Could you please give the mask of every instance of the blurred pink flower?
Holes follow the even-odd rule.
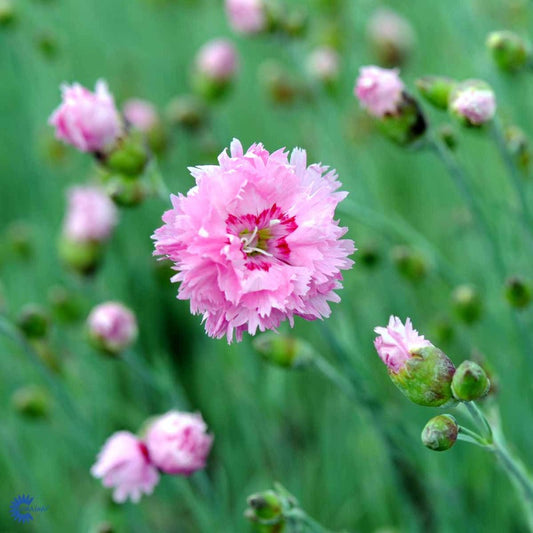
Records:
[[[121,431],[114,434],[107,440],[99,454],[96,462],[91,469],[91,474],[97,478],[101,478],[105,487],[114,487],[113,500],[118,503],[123,503],[129,498],[134,502],[139,502],[142,493],[151,494],[159,479],[158,470],[151,464],[146,447],[135,435],[126,431]]]
[[[373,43],[379,46],[387,46],[396,48],[404,52],[408,51],[413,46],[415,39],[413,29],[409,21],[391,9],[383,8],[379,8],[370,17],[367,29],[369,37]]]
[[[398,317],[391,316],[387,327],[377,327],[373,330],[380,335],[375,339],[374,344],[379,356],[391,371],[397,372],[402,368],[404,364],[411,356],[412,350],[432,345],[421,335],[419,335],[417,330],[414,330],[410,318],[406,319],[405,327]]]
[[[138,333],[137,321],[132,311],[119,302],[106,302],[93,308],[87,320],[90,337],[108,351],[115,353],[122,351],[134,342]]]
[[[223,82],[229,80],[236,74],[238,67],[238,59],[236,50],[232,43],[225,39],[217,39],[210,41],[200,48],[196,58],[196,64],[198,71],[210,79]]]
[[[493,91],[489,89],[484,89],[476,87],[468,87],[458,91],[451,103],[451,107],[452,111],[465,118],[472,124],[476,125],[480,125],[489,121],[494,117],[496,110],[496,99]]]
[[[103,190],[97,187],[89,186],[76,186],[69,189],[68,194],[68,207],[66,216],[64,222],[63,233],[69,239],[75,242],[89,242],[94,241],[99,242],[105,240],[110,236],[113,229],[117,225],[118,216],[117,209],[112,201]]]
[[[246,34],[252,34],[261,32],[265,29],[267,22],[264,0],[225,0],[226,11],[230,24],[235,32]]]
[[[399,71],[396,69],[385,69],[375,66],[361,67],[359,76],[356,83],[355,94],[359,100],[362,107],[366,109],[370,114],[376,117],[382,117],[388,113],[395,113],[402,100],[402,96],[404,85],[399,76]]]
[[[134,127],[140,131],[144,132],[148,132],[158,124],[159,120],[157,110],[153,104],[145,100],[139,99],[130,99],[124,103],[123,110],[124,118]]]
[[[93,152],[102,151],[114,142],[121,133],[121,121],[112,96],[109,91],[107,85],[104,81],[98,80],[94,93],[77,83],[70,86],[66,84],[62,85],[62,104],[53,112],[48,123],[56,128],[56,137],[84,152]]]
[[[324,46],[315,49],[310,55],[308,59],[308,70],[312,76],[322,81],[331,81],[337,78],[339,73],[339,55],[335,49],[328,46]]]
[[[207,333],[212,337],[241,340],[244,330],[254,335],[257,330],[274,329],[287,318],[292,326],[295,315],[311,320],[330,316],[328,301],[341,301],[334,290],[341,288],[342,270],[351,268],[353,262],[347,257],[355,251],[353,241],[341,238],[347,231],[334,220],[336,206],[348,193],[335,191],[340,187],[335,171],[317,164],[307,167],[305,150],[294,149],[289,161],[287,152],[281,149],[271,154],[260,144],[253,144],[245,154],[239,140],[232,140],[229,157],[225,150],[219,157],[219,166],[203,166],[190,169],[197,182],[187,195],[171,196],[172,208],[163,215],[164,225],[155,232],[155,254],[171,258],[178,273],[172,278],[172,282],[181,282],[177,298],[191,301],[191,311],[195,314],[202,313]]]
[[[185,413],[177,411],[170,411],[155,420],[148,428],[145,440],[153,464],[165,473],[174,474],[189,475],[196,471],[205,467],[206,460],[211,448],[213,437],[206,433],[207,427],[201,416],[197,414]]]

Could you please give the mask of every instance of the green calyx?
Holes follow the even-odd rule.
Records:
[[[377,126],[381,133],[395,143],[404,146],[409,145],[418,140],[424,135],[427,129],[427,122],[416,100],[404,92],[402,101],[397,109],[396,113],[386,115],[376,121]]]
[[[455,402],[452,394],[451,385],[455,369],[451,360],[440,350],[432,345],[411,351],[411,356],[397,373],[389,369],[389,375],[394,384],[414,403],[424,406],[435,407],[448,405]]]
[[[123,174],[127,176],[134,177],[139,176],[142,172],[148,160],[148,156],[143,137],[138,131],[130,134],[120,142],[114,150],[105,157],[105,165],[109,170]]]
[[[304,365],[312,359],[312,348],[304,341],[295,337],[281,334],[271,333],[265,333],[255,338],[252,344],[255,350],[268,362],[274,365],[286,368],[292,368]]]
[[[492,55],[493,60],[500,69],[511,72],[519,70],[526,66],[529,59],[529,44],[518,35],[510,31],[498,31],[490,33],[486,43]]]

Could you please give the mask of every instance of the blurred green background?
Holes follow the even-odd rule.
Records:
[[[435,154],[397,148],[373,132],[352,93],[359,66],[377,62],[365,36],[368,19],[381,2],[360,0],[299,1],[309,14],[308,33],[291,45],[273,37],[247,39],[231,34],[221,1],[77,0],[15,0],[16,21],[0,30],[0,111],[4,125],[0,133],[0,228],[2,232],[0,267],[3,314],[12,322],[26,303],[35,302],[50,307],[50,288],[64,286],[81,300],[81,320],[73,324],[53,323],[48,349],[60,363],[60,372],[51,371],[14,339],[0,336],[0,396],[2,404],[0,431],[0,532],[94,532],[107,520],[120,532],[246,532],[251,529],[242,516],[248,495],[279,481],[298,497],[304,510],[334,531],[526,532],[521,510],[512,486],[488,453],[462,443],[444,454],[423,449],[418,434],[436,410],[414,406],[394,388],[372,345],[374,326],[386,324],[390,314],[412,317],[414,325],[458,363],[477,352],[497,375],[499,404],[506,434],[526,463],[533,465],[533,434],[531,430],[533,349],[532,310],[512,311],[503,297],[503,279],[512,274],[531,275],[532,245],[519,221],[517,200],[490,134],[458,130],[458,154],[493,229],[492,239],[504,257],[504,269],[497,268],[480,231]],[[76,80],[92,89],[97,78],[105,78],[119,103],[134,96],[152,100],[162,112],[171,98],[188,92],[194,53],[207,40],[221,35],[232,39],[240,51],[241,70],[233,91],[212,108],[208,129],[196,137],[174,129],[160,166],[170,191],[184,193],[194,184],[186,166],[209,163],[236,136],[246,145],[259,140],[269,149],[306,147],[310,159],[335,167],[349,196],[338,216],[361,251],[375,250],[380,261],[371,269],[355,255],[355,269],[346,273],[342,301],[324,325],[297,319],[293,334],[310,339],[333,364],[343,369],[346,355],[371,402],[357,407],[312,370],[286,371],[268,366],[253,351],[249,337],[234,345],[206,338],[199,317],[189,316],[188,303],[175,300],[176,289],[153,260],[151,236],[169,202],[153,197],[134,209],[124,209],[101,271],[86,281],[66,271],[56,256],[67,186],[88,180],[93,168],[88,156],[53,146],[47,118],[60,101],[59,84]],[[418,43],[401,74],[414,93],[413,79],[426,74],[445,74],[458,79],[485,78],[496,91],[501,119],[533,135],[533,75],[506,76],[497,71],[484,46],[488,32],[504,28],[531,34],[533,6],[528,1],[451,0],[444,2],[412,1],[388,3],[412,23]],[[113,505],[109,492],[88,471],[105,439],[120,428],[135,432],[147,417],[173,408],[201,411],[216,439],[207,470],[188,479],[164,477],[153,494],[137,504]],[[335,94],[323,93],[282,106],[272,103],[262,82],[261,65],[267,59],[279,60],[297,80],[306,54],[333,34],[342,56],[342,73]],[[86,343],[83,320],[93,305],[109,299],[122,300],[137,313],[141,338],[122,360],[105,359]],[[483,318],[469,328],[451,314],[451,292],[458,283],[473,283],[483,296]],[[12,394],[30,383],[44,386],[53,400],[48,417],[28,419],[13,408]],[[391,258],[392,246],[414,246],[428,262],[428,275],[413,283],[400,275]],[[9,515],[9,502],[24,492],[50,508],[29,524],[17,525]],[[27,231],[31,253],[22,258],[13,251],[13,232]],[[450,121],[446,115],[426,109],[433,126]],[[57,46],[55,54],[43,54],[43,38]]]

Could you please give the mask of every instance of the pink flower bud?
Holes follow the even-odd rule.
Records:
[[[146,446],[132,433],[125,431],[121,431],[112,435],[106,442],[99,454],[96,462],[91,469],[91,474],[97,478],[101,478],[105,487],[114,487],[113,500],[118,503],[124,503],[129,497],[134,502],[139,502],[142,493],[151,494],[159,479],[158,471],[150,462]]]
[[[415,41],[415,37],[413,29],[409,21],[392,10],[384,8],[378,8],[370,18],[367,28],[368,38],[377,51],[381,59],[388,64],[396,64],[400,63],[413,47]]]
[[[48,123],[56,128],[56,137],[84,152],[93,152],[102,151],[116,140],[121,133],[122,128],[120,118],[111,95],[105,82],[99,79],[94,93],[76,83],[71,86],[65,84],[61,87],[62,91],[62,104],[53,112]]]
[[[412,358],[412,351],[422,347],[431,346],[431,343],[418,333],[413,327],[410,318],[406,319],[405,327],[398,317],[391,316],[387,327],[377,327],[373,330],[380,335],[375,339],[374,344],[379,356],[391,371],[396,372],[400,370],[408,359]]]
[[[147,101],[140,99],[131,99],[126,101],[123,107],[123,113],[126,120],[135,128],[143,132],[148,132],[154,128],[159,123],[159,119],[157,111],[154,105]]]
[[[148,429],[145,441],[153,464],[166,473],[173,474],[189,475],[198,470],[204,468],[213,440],[213,436],[206,433],[207,427],[200,415],[175,411],[171,411],[155,420]]]
[[[130,310],[120,303],[116,302],[106,302],[95,307],[91,312],[87,320],[90,338],[100,347],[113,354],[119,353],[133,343],[137,336],[138,331],[136,319],[134,315]]]
[[[362,107],[366,109],[371,115],[380,118],[388,114],[392,114],[396,112],[402,100],[404,85],[400,78],[398,69],[385,69],[375,66],[361,67],[359,76],[356,83],[355,94],[359,100]]]
[[[469,123],[476,126],[481,125],[489,121],[494,117],[496,110],[496,100],[493,91],[489,88],[484,88],[473,86],[469,86],[464,88],[458,89],[456,93],[452,95],[450,107],[452,112],[464,118]]]
[[[265,29],[267,22],[264,0],[226,0],[226,11],[230,24],[234,31],[245,34],[252,34],[259,33]]]
[[[199,72],[204,75],[209,79],[216,81],[223,82],[230,80],[236,74],[238,67],[238,60],[237,53],[234,46],[230,41],[223,39],[215,39],[205,44],[199,51],[196,58],[196,66]]]
[[[116,207],[103,190],[97,187],[89,186],[76,186],[68,190],[68,207],[66,216],[64,221],[63,234],[71,241],[80,243],[91,242],[100,242],[106,240],[110,236],[113,229],[117,223],[118,216]]]
[[[336,50],[327,46],[326,46],[315,49],[309,56],[307,65],[309,73],[315,78],[321,81],[326,82],[333,81],[338,77],[339,71],[339,56]]]

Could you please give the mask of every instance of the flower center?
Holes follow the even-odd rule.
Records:
[[[297,227],[294,217],[288,217],[274,204],[271,208],[263,211],[259,215],[249,214],[239,216],[229,215],[226,221],[228,233],[239,237],[241,244],[241,250],[247,260],[246,265],[249,270],[257,269],[268,270],[273,263],[288,262],[290,250],[285,238],[294,231]]]

